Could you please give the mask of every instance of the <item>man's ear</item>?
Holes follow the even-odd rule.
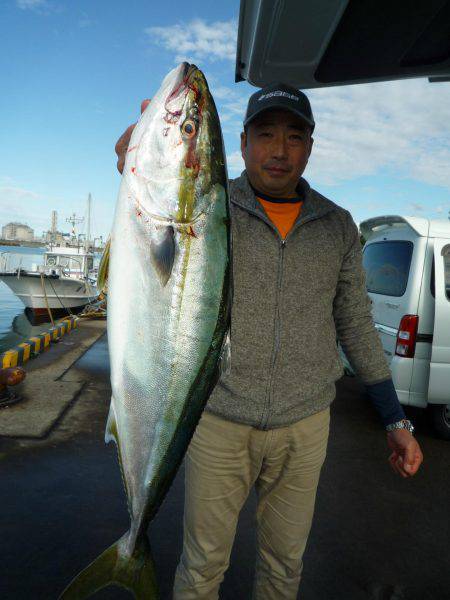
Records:
[[[247,144],[247,136],[245,131],[244,131],[240,133],[241,143],[241,154],[243,159],[245,160],[245,156]]]
[[[314,141],[314,138],[310,137],[309,151],[308,158],[309,158],[311,154]]]

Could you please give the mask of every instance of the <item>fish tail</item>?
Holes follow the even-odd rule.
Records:
[[[126,550],[128,535],[122,538],[106,550],[77,576],[72,581],[60,595],[59,600],[81,600],[89,597],[99,590],[110,585],[115,585],[126,589],[131,592],[136,600],[158,600],[159,594],[154,565],[147,537],[141,536],[133,552],[129,554]]]

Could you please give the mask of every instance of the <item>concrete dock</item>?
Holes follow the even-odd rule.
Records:
[[[10,600],[55,600],[70,579],[127,530],[129,521],[114,445],[105,446],[103,438],[110,393],[108,356],[104,321],[86,322],[26,368],[28,375],[23,385],[24,402],[0,410],[0,480],[1,534],[0,598]],[[418,476],[407,481],[395,475],[388,466],[386,438],[358,380],[344,377],[337,384],[337,398],[332,407],[332,423],[328,454],[320,482],[314,522],[306,552],[303,578],[298,599],[308,600],[450,600],[450,521],[447,514],[450,503],[450,444],[435,438],[422,413],[407,411],[417,426],[417,435],[426,459]],[[149,531],[163,598],[168,600],[182,543],[183,477],[182,467],[163,505]],[[242,512],[230,564],[220,596],[226,600],[250,600],[256,536],[253,513],[256,499],[251,495]],[[111,587],[96,594],[95,599],[114,600],[132,597],[126,592]]]

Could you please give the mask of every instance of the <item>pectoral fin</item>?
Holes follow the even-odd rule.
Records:
[[[175,255],[175,247],[174,230],[172,226],[168,226],[159,232],[159,235],[152,240],[150,246],[150,255],[152,263],[160,280],[163,287],[166,285],[170,277],[172,271]]]
[[[108,281],[109,269],[109,260],[110,254],[111,238],[109,237],[105,246],[99,265],[98,269],[97,288],[99,292],[104,292]]]

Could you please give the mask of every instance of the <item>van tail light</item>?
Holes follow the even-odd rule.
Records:
[[[402,357],[414,358],[416,341],[417,334],[419,315],[404,315],[401,319],[397,336],[395,354]]]

